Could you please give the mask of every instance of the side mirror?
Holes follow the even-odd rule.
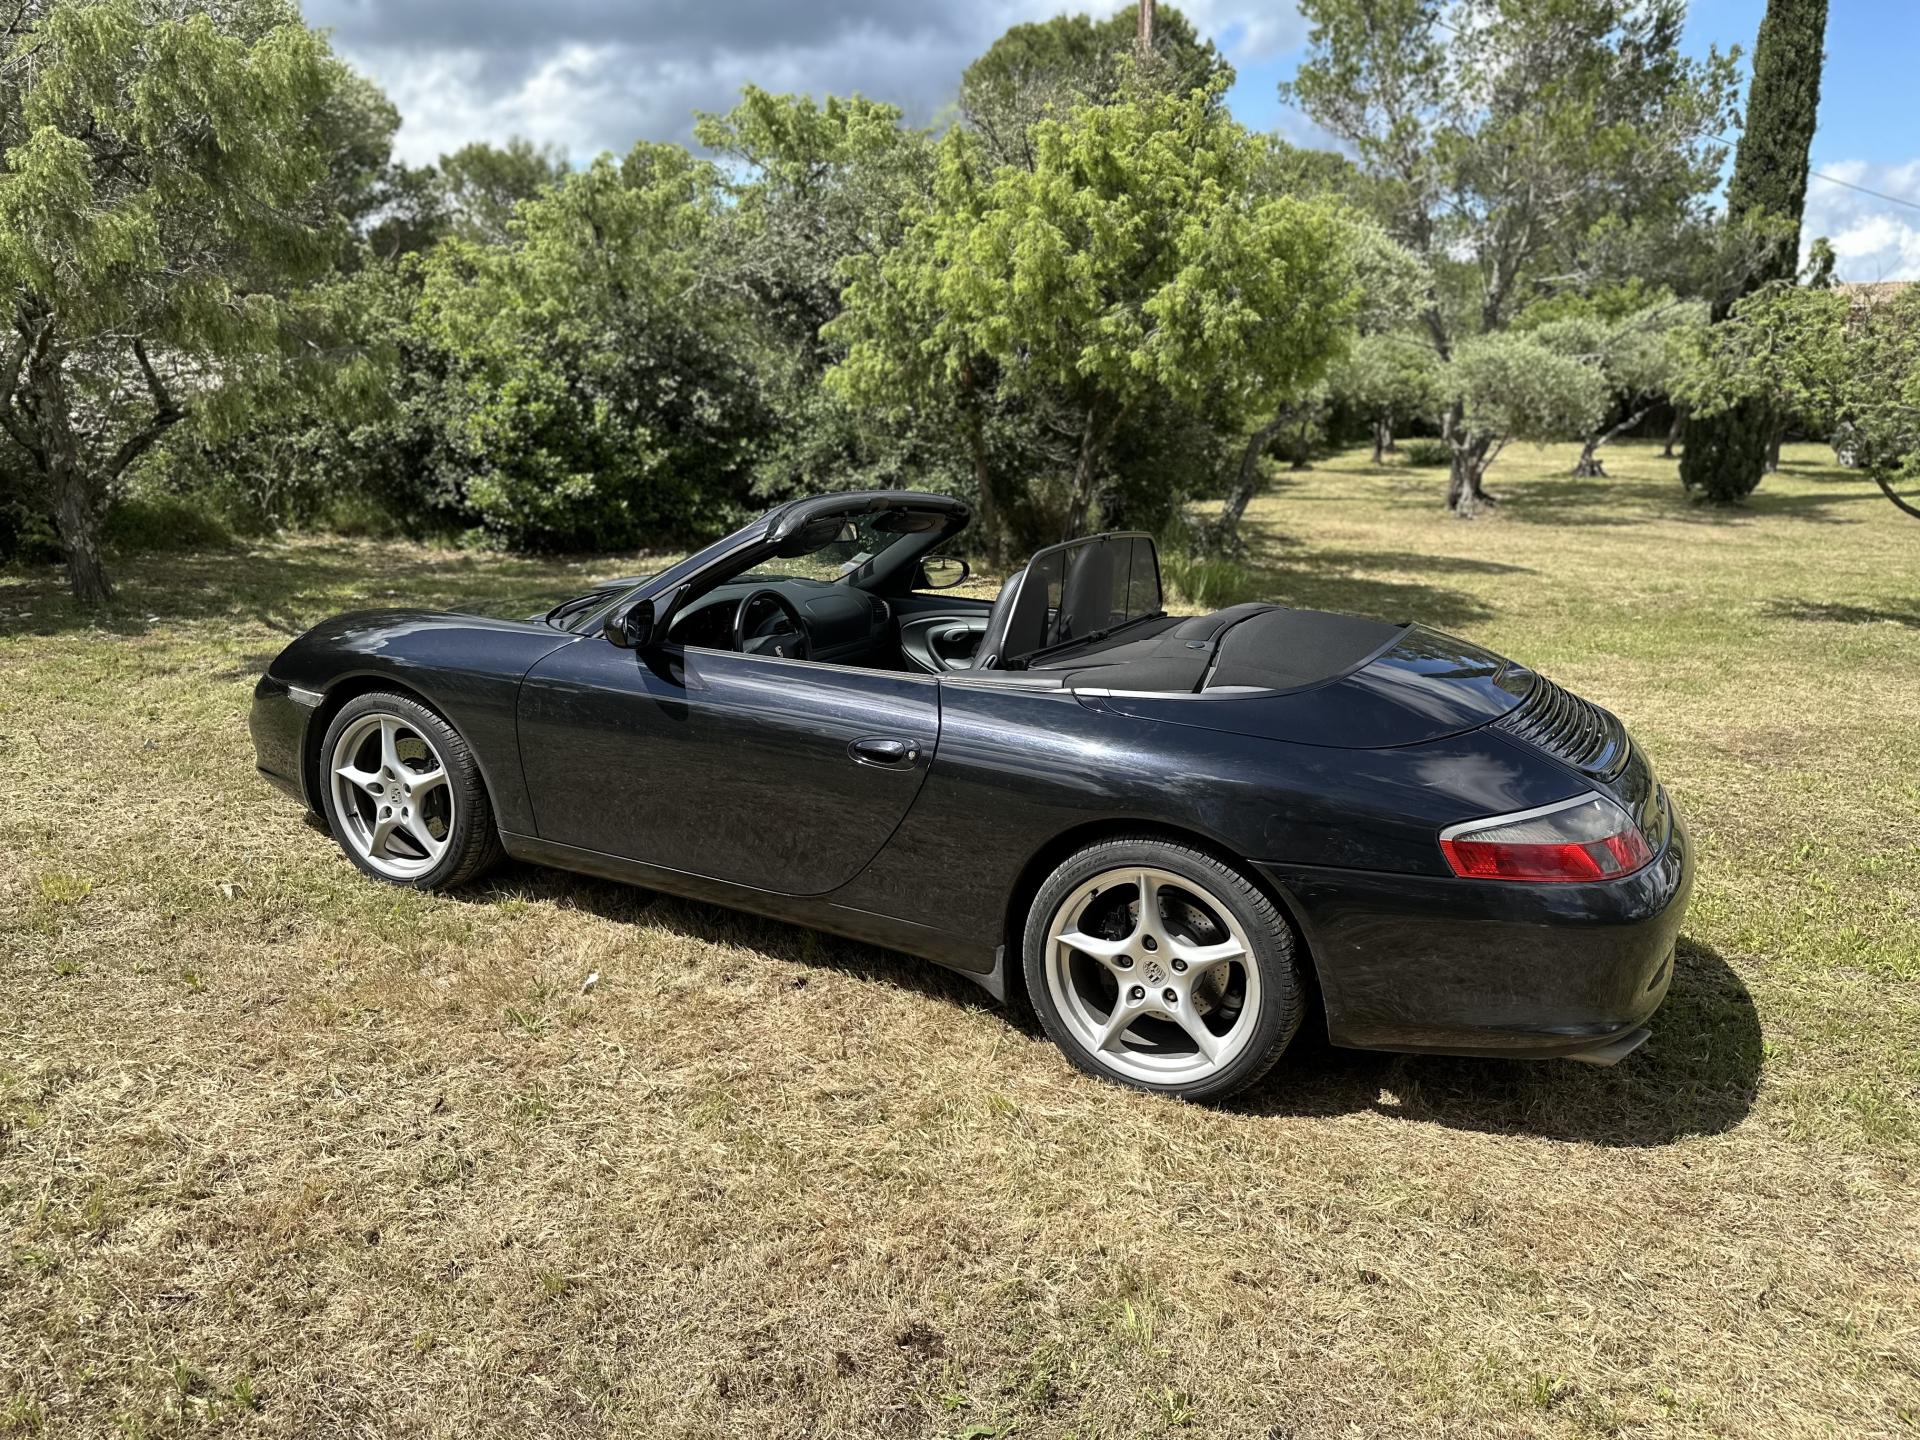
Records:
[[[651,600],[640,599],[617,607],[608,614],[603,625],[603,634],[609,642],[620,648],[632,650],[644,649],[653,642],[655,613]]]
[[[969,563],[963,559],[948,557],[937,557],[924,560],[921,567],[921,583],[918,588],[937,590],[956,587],[965,582],[971,573]]]

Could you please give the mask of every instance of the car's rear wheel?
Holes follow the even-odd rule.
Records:
[[[1254,1083],[1272,1068],[1298,1028],[1306,1001],[1292,930],[1270,899],[1239,872],[1202,851],[1149,836],[1096,843],[1068,858],[1043,884],[1029,912],[1024,939],[1024,966],[1029,995],[1047,1033],[1081,1070],[1133,1086],[1195,1099],[1220,1098]]]
[[[332,720],[322,743],[322,790],[326,821],[341,848],[362,871],[388,882],[428,890],[446,889],[476,877],[500,857],[500,845],[482,775],[463,737],[442,717],[408,695],[374,692],[351,699]]]

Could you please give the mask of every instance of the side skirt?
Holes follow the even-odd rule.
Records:
[[[1006,1002],[1007,994],[1003,948],[911,922],[834,903],[824,897],[789,896],[503,830],[500,837],[507,854],[518,860],[642,887],[749,912],[919,957],[961,974],[987,991],[997,1001]]]

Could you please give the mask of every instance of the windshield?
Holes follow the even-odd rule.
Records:
[[[861,513],[857,517],[831,516],[801,528],[781,542],[782,553],[766,560],[750,573],[726,578],[766,582],[787,579],[809,579],[857,584],[883,553],[910,538],[942,529],[952,521],[952,512],[915,509],[884,509]],[[586,633],[601,623],[612,606],[643,583],[661,592],[697,576],[713,577],[728,553],[760,540],[787,506],[779,506],[711,545],[644,580],[634,577],[607,583],[555,606],[547,615],[548,624],[576,633]]]
[[[856,583],[883,552],[913,537],[941,527],[945,517],[929,512],[889,510],[865,514],[853,519],[834,519],[799,531],[785,547],[793,552],[775,557],[738,579],[762,581],[802,579]]]

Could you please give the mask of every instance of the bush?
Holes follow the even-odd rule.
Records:
[[[1441,468],[1451,464],[1452,448],[1448,442],[1437,440],[1411,440],[1401,442],[1398,448],[1408,466],[1418,468]]]
[[[1233,560],[1219,557],[1198,557],[1176,549],[1162,551],[1160,559],[1163,582],[1177,598],[1202,610],[1220,609],[1253,597],[1254,579],[1247,567]]]
[[[204,504],[180,495],[129,496],[109,514],[102,536],[109,547],[122,553],[153,551],[163,552],[230,548],[235,541],[228,524]]]
[[[0,564],[17,563],[25,565],[56,564],[62,562],[63,554],[53,530],[39,514],[24,504],[0,502]]]

